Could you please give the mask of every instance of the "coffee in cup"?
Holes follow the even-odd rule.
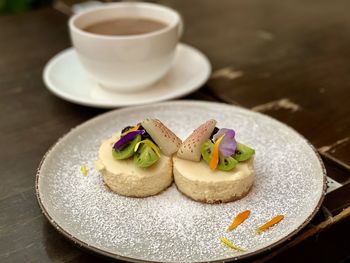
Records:
[[[104,21],[100,22],[90,25],[83,29],[85,31],[91,33],[103,35],[120,36],[136,35],[150,33],[164,28],[168,25],[163,22],[155,20],[135,17],[131,17],[127,18],[118,18],[111,20]]]

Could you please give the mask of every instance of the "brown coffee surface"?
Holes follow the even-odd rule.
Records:
[[[142,34],[153,32],[164,28],[168,25],[163,22],[155,20],[144,18],[117,18],[119,19],[108,20],[100,22],[87,26],[82,30],[92,33],[102,35],[118,35],[122,36]]]

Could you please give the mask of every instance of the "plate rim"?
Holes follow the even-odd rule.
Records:
[[[49,222],[56,230],[70,241],[79,246],[95,253],[101,255],[114,259],[123,260],[129,262],[145,263],[154,262],[163,262],[161,261],[152,261],[124,256],[109,252],[99,248],[92,246],[72,235],[61,227],[48,213],[40,197],[39,184],[39,178],[41,173],[41,169],[47,157],[62,140],[77,129],[90,123],[98,119],[103,118],[107,115],[112,114],[117,111],[129,110],[133,108],[153,106],[161,106],[165,104],[192,104],[202,105],[215,104],[226,107],[234,107],[248,111],[252,111],[252,110],[239,106],[221,102],[217,102],[194,100],[173,100],[169,101],[161,102],[148,105],[141,105],[113,110],[100,114],[77,125],[61,136],[56,142],[52,144],[42,158],[37,169],[35,179],[35,193],[38,204],[43,214]],[[288,128],[292,130],[304,140],[312,150],[316,156],[322,170],[323,184],[321,195],[319,201],[310,215],[299,226],[286,236],[279,240],[267,246],[246,254],[223,259],[208,261],[195,261],[198,263],[210,262],[214,263],[235,261],[254,257],[277,247],[293,237],[310,222],[319,210],[325,198],[327,186],[327,171],[320,155],[312,144],[301,134],[292,127],[268,115],[258,112],[253,112],[255,113],[276,121]]]
[[[46,88],[53,94],[58,97],[64,100],[75,104],[92,107],[108,109],[112,109],[117,107],[134,106],[143,105],[176,99],[189,94],[196,91],[202,87],[208,80],[211,74],[212,70],[212,66],[207,56],[197,48],[185,43],[179,42],[177,47],[181,46],[184,48],[196,53],[202,58],[206,66],[206,71],[201,80],[195,85],[191,88],[183,91],[168,95],[166,94],[161,97],[149,100],[149,101],[138,103],[139,102],[125,103],[114,103],[99,101],[95,101],[90,99],[82,98],[78,96],[74,96],[56,87],[51,80],[50,73],[52,72],[52,68],[57,64],[57,61],[62,59],[67,53],[76,52],[73,46],[69,47],[62,50],[57,53],[47,61],[42,72],[42,78]]]

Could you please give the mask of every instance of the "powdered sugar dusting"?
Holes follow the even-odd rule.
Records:
[[[276,121],[259,114],[235,107],[212,103],[179,101],[163,103],[135,108],[131,108],[110,112],[90,121],[75,129],[63,138],[46,157],[39,174],[39,191],[42,202],[48,213],[59,226],[76,238],[90,245],[117,255],[138,259],[154,261],[175,261],[180,262],[217,260],[236,257],[259,250],[278,241],[299,227],[315,209],[323,193],[323,170],[316,155],[307,142],[292,130]],[[254,164],[256,169],[256,181],[250,193],[241,200],[226,204],[204,204],[192,201],[179,193],[174,185],[159,195],[146,198],[131,198],[120,196],[109,191],[103,184],[101,177],[94,168],[94,162],[97,158],[97,151],[102,140],[106,139],[126,125],[132,125],[148,117],[160,119],[183,140],[201,123],[211,118],[216,119],[219,127],[235,128],[238,140],[251,146],[256,149]],[[247,209],[251,210],[250,218],[231,233],[225,232],[235,215]],[[255,229],[279,213],[286,218],[274,227],[260,235],[256,234]],[[247,249],[247,252],[235,252],[222,245],[218,238],[223,235],[231,240],[235,245]],[[81,175],[80,168],[84,164],[87,169],[87,176]]]

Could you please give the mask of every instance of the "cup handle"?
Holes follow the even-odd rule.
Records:
[[[179,14],[179,18],[178,33],[178,39],[180,39],[182,37],[183,33],[184,26],[183,19]]]

